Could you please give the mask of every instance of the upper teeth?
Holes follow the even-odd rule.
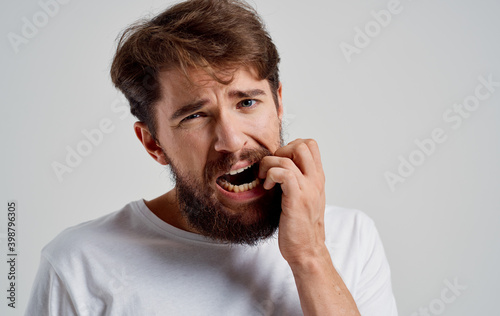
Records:
[[[249,165],[247,166],[236,170],[232,170],[227,174],[234,175],[240,173],[247,169],[251,167],[251,165]]]

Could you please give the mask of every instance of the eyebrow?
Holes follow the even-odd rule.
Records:
[[[181,117],[197,111],[202,108],[205,104],[209,102],[207,98],[190,103],[186,104],[182,106],[173,113],[170,120],[175,120]],[[228,93],[230,98],[250,98],[262,95],[267,95],[264,91],[260,89],[252,89],[244,91],[240,90],[233,90]]]
[[[228,93],[229,96],[233,98],[250,98],[262,95],[266,95],[266,94],[263,90],[259,89],[252,89],[250,90],[245,91],[237,90],[233,90]]]

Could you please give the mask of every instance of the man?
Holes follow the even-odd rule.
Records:
[[[376,315],[391,316],[397,314],[391,287],[389,268],[377,233],[372,221],[360,212],[325,206],[324,175],[318,146],[314,140],[295,140],[284,146],[281,137],[281,123],[283,114],[282,91],[278,73],[278,53],[257,14],[244,2],[233,0],[194,0],[177,4],[149,21],[129,27],[121,37],[111,69],[112,80],[129,100],[132,113],[140,119],[134,126],[136,134],[151,157],[161,164],[170,166],[176,182],[174,189],[151,201],[134,201],[117,212],[66,230],[45,248],[27,315]]]

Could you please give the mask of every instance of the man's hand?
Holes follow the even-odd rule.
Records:
[[[282,210],[279,227],[279,245],[281,253],[292,269],[300,298],[302,309],[305,315],[359,315],[356,305],[350,293],[335,269],[325,243],[324,215],[325,209],[325,178],[317,142],[311,139],[297,139],[276,151],[274,155],[263,158],[260,164],[259,178],[264,179],[263,187],[268,190],[280,183],[282,191]]]
[[[297,139],[276,151],[273,156],[265,157],[260,164],[259,178],[264,179],[263,187],[268,190],[279,183],[283,192],[282,199],[282,211],[279,228],[279,244],[282,255],[290,265],[300,264],[309,258],[319,255],[325,246],[324,222],[325,200],[325,178],[322,166],[319,149],[316,141],[309,139]]]

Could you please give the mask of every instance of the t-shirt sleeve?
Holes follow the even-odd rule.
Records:
[[[32,289],[25,316],[31,316],[35,315],[40,316],[69,316],[78,315],[75,309],[72,298],[65,285],[48,260],[42,255],[40,264]]]
[[[360,231],[362,236],[361,240],[362,248],[364,248],[363,261],[359,281],[356,287],[356,301],[360,312],[362,316],[398,316],[395,300],[392,289],[390,268],[385,253],[379,234],[372,220],[366,216],[363,226]]]

